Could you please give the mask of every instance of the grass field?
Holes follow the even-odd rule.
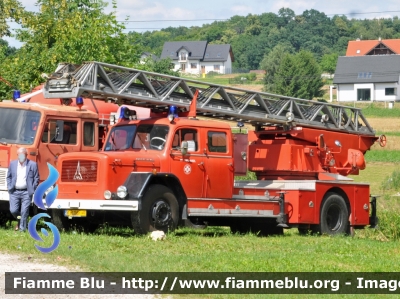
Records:
[[[382,195],[378,200],[378,214],[381,220],[380,229],[374,230],[367,229],[357,230],[354,237],[342,236],[335,237],[308,235],[304,236],[299,235],[296,229],[286,230],[283,236],[260,237],[255,234],[233,235],[227,227],[211,227],[204,230],[193,230],[182,228],[168,235],[165,241],[155,242],[145,236],[135,236],[129,228],[112,228],[104,226],[91,235],[75,231],[61,234],[61,243],[57,250],[47,255],[39,253],[34,246],[35,242],[28,234],[15,233],[11,227],[0,228],[0,251],[18,254],[33,262],[42,260],[83,270],[98,272],[163,272],[305,272],[400,272],[400,216],[400,197],[395,196],[399,190],[382,188],[384,182],[391,179],[392,173],[400,168],[400,157],[400,110],[397,106],[390,110],[377,105],[370,109],[367,104],[359,105],[369,115],[368,120],[372,127],[380,134],[386,134],[388,138],[387,147],[381,148],[377,144],[366,154],[367,168],[357,176],[351,176],[356,182],[369,182],[371,187],[371,194]],[[196,295],[188,296],[175,296],[181,298],[242,298],[244,295]],[[386,295],[334,295],[334,298],[382,298]],[[268,298],[294,298],[290,295],[268,295]],[[318,298],[322,295],[295,296],[299,298]],[[265,295],[253,296],[250,298],[265,298]],[[50,245],[50,237],[42,246]]]

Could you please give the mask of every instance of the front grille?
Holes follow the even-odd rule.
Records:
[[[98,163],[97,161],[83,160],[66,160],[68,161],[63,161],[62,166],[61,182],[97,182],[97,177]]]
[[[0,169],[0,189],[6,189],[7,185],[6,187],[6,181],[7,171],[9,170],[5,169]]]

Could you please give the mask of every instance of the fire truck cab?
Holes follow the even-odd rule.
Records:
[[[9,207],[9,196],[6,179],[10,161],[17,158],[17,148],[22,147],[27,148],[28,159],[37,162],[41,182],[45,180],[49,174],[48,162],[51,166],[57,167],[58,158],[61,154],[71,152],[91,152],[101,150],[110,121],[110,116],[117,113],[119,106],[113,103],[107,103],[103,101],[93,101],[88,99],[84,102],[82,98],[80,104],[70,98],[60,99],[47,99],[43,97],[42,86],[38,86],[34,92],[23,96],[23,102],[11,101],[4,101],[0,103],[0,225],[5,223],[10,218]],[[32,204],[31,215],[35,213],[35,208]]]

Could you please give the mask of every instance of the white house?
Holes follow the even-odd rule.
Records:
[[[228,74],[232,72],[232,63],[234,60],[232,49],[229,44],[210,44],[206,41],[179,41],[175,42],[165,42],[160,59],[169,58],[173,61],[175,71],[179,70],[184,73],[199,74],[207,73],[211,71],[223,74]]]
[[[337,90],[337,100],[341,102],[348,101],[400,101],[399,81],[400,75],[400,55],[393,54],[391,55],[379,55],[357,56],[343,56],[338,58],[336,69],[333,82]]]
[[[157,61],[160,59],[157,56],[149,52],[143,52],[140,58],[140,64],[144,64],[146,60],[150,57],[155,61]]]

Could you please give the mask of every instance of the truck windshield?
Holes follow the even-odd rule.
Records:
[[[145,125],[140,125],[138,128],[135,140],[133,146],[136,149],[141,148],[148,149],[163,150],[168,136],[169,127],[164,125],[157,125],[147,124]]]
[[[128,125],[126,126],[119,126],[113,127],[108,136],[108,139],[105,145],[104,150],[107,151],[115,151],[127,149],[131,147],[133,142],[133,140],[136,130],[136,125]]]
[[[36,136],[40,119],[41,113],[37,111],[28,110],[12,108],[0,108],[0,144],[22,144],[29,145],[33,144]]]

